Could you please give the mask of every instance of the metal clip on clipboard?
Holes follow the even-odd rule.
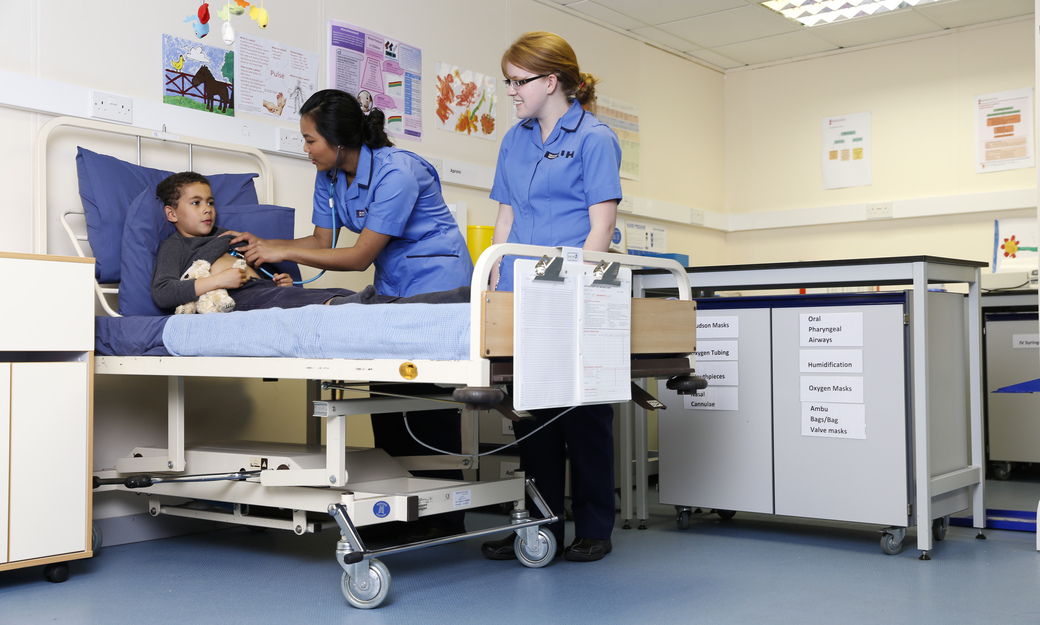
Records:
[[[542,280],[558,282],[564,282],[564,277],[560,275],[563,267],[563,257],[555,257],[551,259],[544,255],[535,266],[535,271],[534,280]]]
[[[620,264],[614,262],[600,261],[597,266],[593,269],[593,280],[591,286],[620,286],[621,282],[618,279]]]

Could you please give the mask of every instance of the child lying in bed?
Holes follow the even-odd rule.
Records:
[[[156,188],[157,195],[163,203],[166,216],[177,231],[161,244],[157,253],[151,288],[152,298],[160,308],[171,310],[180,305],[197,300],[200,296],[215,289],[225,288],[235,302],[235,310],[247,310],[267,308],[294,308],[312,304],[381,303],[399,299],[379,296],[371,286],[359,293],[344,289],[307,289],[294,286],[290,275],[279,273],[268,279],[262,278],[251,266],[244,269],[233,267],[235,257],[230,254],[229,241],[240,233],[215,226],[216,211],[209,181],[203,176],[194,172],[180,172],[167,177]],[[210,277],[182,280],[181,276],[199,258],[210,263]]]

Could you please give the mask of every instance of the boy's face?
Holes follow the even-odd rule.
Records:
[[[182,188],[180,197],[177,202],[176,206],[165,206],[165,211],[168,221],[174,224],[178,231],[185,237],[207,236],[211,233],[214,226],[216,214],[211,189],[209,185],[202,183],[191,183]]]

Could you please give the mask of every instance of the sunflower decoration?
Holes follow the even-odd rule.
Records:
[[[1015,235],[1004,239],[1004,243],[1000,246],[1004,251],[1004,257],[1016,258],[1016,255],[1020,247],[1020,241],[1016,240]]]

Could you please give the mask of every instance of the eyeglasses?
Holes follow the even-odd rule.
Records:
[[[508,78],[502,80],[507,88],[511,86],[515,89],[517,89],[521,86],[538,79],[548,76],[552,74],[543,74],[523,79],[517,80],[508,79]]]

